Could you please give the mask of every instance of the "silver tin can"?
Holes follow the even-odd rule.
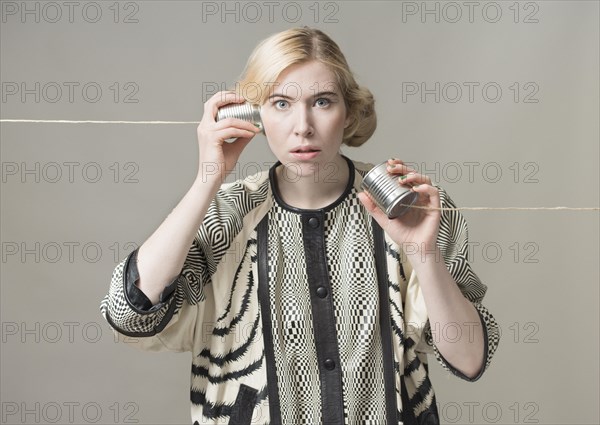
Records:
[[[398,181],[399,175],[387,172],[387,161],[372,168],[365,176],[362,182],[362,189],[368,193],[376,204],[390,219],[398,217],[409,211],[408,207],[414,204],[418,198],[418,193],[410,190],[410,187],[404,186]]]
[[[218,121],[227,118],[236,118],[251,122],[263,132],[264,130],[260,114],[260,106],[245,102],[247,103],[235,104],[229,104],[219,109],[217,114],[216,121]]]

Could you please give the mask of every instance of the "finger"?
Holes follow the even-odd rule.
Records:
[[[242,103],[246,101],[244,97],[233,91],[222,91],[214,94],[204,105],[205,117],[208,110],[209,116],[216,120],[218,109],[229,104],[236,103]]]
[[[254,132],[249,130],[232,127],[231,127],[218,131],[216,134],[219,140],[223,142],[228,139],[237,138],[246,138],[251,139],[257,134]]]
[[[361,202],[369,212],[373,211],[377,207],[375,203],[367,193],[363,191],[364,192],[359,192],[357,195],[359,199]]]
[[[261,130],[251,122],[247,121],[237,118],[230,117],[221,120],[215,123],[215,129],[220,130],[231,128],[236,128],[251,131],[255,134],[259,133]]]
[[[428,201],[426,205],[437,208],[440,208],[440,202],[439,189],[429,184],[420,184],[411,188],[411,190],[420,194],[427,195]]]
[[[407,174],[411,172],[416,172],[416,170],[408,165],[398,162],[390,163],[388,162],[387,168],[388,172],[395,174]]]
[[[233,155],[239,158],[240,154],[252,139],[254,137],[240,137],[229,143],[223,143],[223,151],[226,156]]]
[[[398,181],[402,184],[411,186],[418,184],[426,184],[431,185],[431,180],[429,176],[413,172],[409,172],[408,174],[403,175],[398,178]]]
[[[389,164],[404,164],[404,161],[401,160],[396,158],[391,158],[387,160],[388,165]]]
[[[230,103],[236,103],[240,100],[245,100],[241,95],[236,92],[231,90],[225,91],[220,91],[216,93],[207,100],[204,104],[216,105],[220,107]]]

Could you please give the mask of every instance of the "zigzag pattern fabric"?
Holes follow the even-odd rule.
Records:
[[[192,352],[190,397],[192,423],[197,424],[271,424],[275,408],[283,424],[323,424],[324,377],[314,330],[330,327],[334,332],[341,378],[344,424],[387,424],[386,405],[395,405],[397,424],[439,423],[439,417],[428,369],[427,354],[432,354],[443,367],[464,380],[475,380],[486,370],[499,343],[499,331],[495,319],[481,303],[487,288],[472,270],[468,260],[468,234],[466,222],[459,211],[443,211],[437,242],[445,264],[464,295],[478,310],[486,339],[485,365],[478,377],[469,379],[447,362],[437,349],[419,291],[418,279],[400,247],[385,234],[386,285],[390,310],[391,337],[383,339],[379,314],[382,301],[379,297],[372,220],[357,198],[362,178],[373,165],[347,160],[351,168],[351,181],[341,198],[322,212],[323,256],[328,274],[325,289],[317,297],[331,297],[334,323],[320,323],[314,319],[315,295],[311,293],[308,282],[313,259],[307,259],[302,216],[307,211],[290,208],[276,196],[276,185],[269,170],[223,186],[214,200],[190,248],[180,275],[166,287],[158,304],[153,306],[137,287],[137,250],[128,255],[114,269],[108,293],[100,305],[101,312],[119,338],[138,337],[138,342],[131,345],[142,350]],[[267,251],[268,300],[259,300],[259,223],[264,219],[268,222]],[[395,398],[386,397],[382,346],[391,345]],[[456,207],[447,193],[440,187],[442,207]],[[275,387],[278,403],[269,400]],[[273,353],[273,364],[268,364],[269,352]],[[269,307],[266,312],[261,309],[261,302]]]

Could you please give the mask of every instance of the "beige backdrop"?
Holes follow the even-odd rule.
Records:
[[[470,2],[199,2],[186,1],[74,2],[2,2],[1,43],[2,118],[92,120],[154,120],[199,121],[206,97],[235,81],[254,45],[270,34],[297,25],[312,25],[327,31],[340,45],[360,81],[376,95],[379,126],[373,138],[364,147],[343,151],[353,159],[378,163],[392,155],[414,163],[448,191],[459,206],[586,207],[599,206],[599,7],[596,1]],[[2,181],[1,364],[2,423],[100,423],[189,424],[189,354],[148,354],[115,342],[98,309],[116,263],[153,232],[192,184],[197,164],[196,125],[1,124]],[[463,383],[434,364],[432,373],[443,423],[488,423],[595,424],[599,423],[598,211],[466,211],[472,245],[473,268],[489,287],[485,302],[500,322],[503,337],[491,368],[478,383]],[[275,160],[261,135],[244,153],[233,177],[242,177]]]

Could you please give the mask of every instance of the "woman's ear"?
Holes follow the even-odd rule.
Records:
[[[344,129],[345,129],[351,124],[352,120],[352,119],[349,115],[348,118],[347,116],[345,120]]]

